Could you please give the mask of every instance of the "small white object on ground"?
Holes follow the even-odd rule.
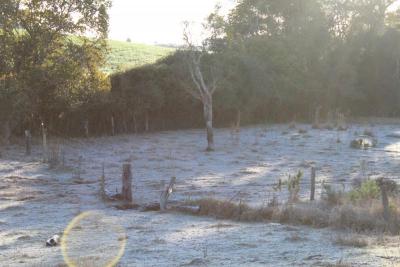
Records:
[[[54,235],[46,241],[46,246],[50,247],[57,246],[60,242],[60,236],[58,235]]]

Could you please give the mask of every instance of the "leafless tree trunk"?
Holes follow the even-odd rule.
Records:
[[[186,43],[187,49],[187,62],[189,69],[190,75],[192,80],[195,85],[195,89],[187,88],[187,91],[195,98],[201,101],[203,105],[203,114],[206,126],[207,138],[207,151],[213,151],[214,149],[213,117],[213,101],[212,97],[216,89],[216,81],[214,73],[211,74],[211,80],[210,84],[207,84],[202,71],[201,66],[201,62],[202,58],[206,53],[204,49],[199,50],[199,48],[194,45],[191,39],[191,36],[188,28],[190,24],[185,23],[184,35],[184,39]]]
[[[214,149],[214,142],[213,123],[213,114],[212,97],[208,97],[206,101],[203,102],[204,114],[205,124],[206,122],[207,141],[208,145],[206,150],[209,151],[213,151]]]

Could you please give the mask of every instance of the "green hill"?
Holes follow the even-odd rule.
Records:
[[[106,58],[107,62],[104,71],[108,73],[112,73],[123,70],[144,65],[153,63],[175,51],[175,49],[171,48],[152,45],[141,44],[112,40],[108,40],[110,51]]]

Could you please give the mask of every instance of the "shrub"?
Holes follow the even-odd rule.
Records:
[[[380,189],[377,184],[375,180],[367,180],[362,183],[360,187],[349,192],[349,196],[350,200],[354,202],[359,201],[367,200],[376,199],[379,197],[380,193]]]
[[[323,195],[323,200],[324,200],[330,205],[335,205],[342,204],[343,196],[343,192],[338,190],[335,190],[331,185],[322,183],[322,186],[324,194]]]
[[[290,176],[289,174],[288,182],[287,182],[289,194],[289,202],[294,202],[298,200],[298,196],[300,189],[300,182],[303,174],[300,170],[295,176]]]

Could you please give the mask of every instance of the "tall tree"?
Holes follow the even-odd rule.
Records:
[[[187,91],[195,98],[201,101],[203,105],[203,113],[206,126],[207,136],[207,151],[213,151],[214,149],[213,117],[213,95],[217,88],[217,83],[216,70],[209,61],[204,65],[205,60],[203,60],[208,54],[206,47],[204,45],[199,47],[194,44],[189,27],[189,23],[185,23],[184,36],[184,40],[186,44],[186,54],[187,56],[186,63],[188,67],[190,75],[195,87],[186,87]],[[207,78],[205,74],[204,68],[207,68],[208,76]]]
[[[100,73],[99,68],[103,61],[103,54],[106,50],[105,38],[107,37],[108,25],[108,19],[107,10],[110,6],[110,0],[95,0],[91,1],[79,0],[66,1],[62,0],[6,0],[0,6],[0,43],[5,51],[5,58],[1,61],[2,76],[8,86],[16,88],[25,101],[23,105],[27,111],[25,118],[42,121],[46,123],[56,119],[59,115],[69,107],[87,101],[87,99],[97,88],[106,86],[105,76]]]

